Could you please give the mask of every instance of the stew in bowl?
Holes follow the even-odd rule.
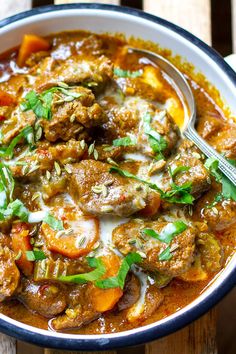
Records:
[[[52,331],[87,334],[114,333],[134,328],[163,319],[188,305],[204,291],[221,271],[235,252],[236,212],[236,187],[218,169],[218,161],[204,156],[192,143],[182,137],[181,130],[187,119],[181,97],[166,73],[148,59],[128,50],[129,43],[121,36],[76,31],[56,34],[44,38],[29,34],[24,36],[21,46],[1,55],[0,62],[0,123],[1,127],[0,168],[0,311],[10,317],[30,325]],[[217,94],[209,95],[205,81],[199,84],[185,68],[185,74],[192,88],[197,107],[197,128],[199,133],[234,165],[236,164],[236,124],[219,102]],[[144,42],[133,39],[135,45],[148,46]]]

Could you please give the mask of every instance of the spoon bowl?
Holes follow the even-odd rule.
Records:
[[[219,153],[202,138],[197,132],[195,128],[196,116],[196,105],[192,91],[187,81],[182,73],[170,62],[166,59],[160,55],[150,51],[146,50],[142,50],[137,48],[129,47],[127,51],[131,53],[134,52],[144,56],[157,65],[171,78],[172,84],[178,93],[183,105],[185,112],[185,118],[187,115],[187,119],[183,125],[182,134],[191,141],[208,157],[212,157],[219,161],[219,168],[230,180],[236,186],[236,168],[232,165]]]

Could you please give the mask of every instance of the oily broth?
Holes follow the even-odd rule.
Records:
[[[117,311],[107,313],[96,320],[78,330],[69,331],[73,333],[89,334],[110,333],[117,332],[133,328],[160,320],[181,309],[198,297],[207,287],[217,274],[213,274],[206,280],[193,283],[189,283],[176,279],[172,280],[170,284],[161,290],[164,295],[164,301],[153,316],[140,324],[138,320],[135,323],[129,324],[123,319],[122,314]],[[136,55],[128,54],[122,47],[126,42],[123,35],[118,35],[111,40],[110,35],[101,35],[105,43],[104,48],[105,54],[111,58],[116,64],[124,69],[135,70],[144,69],[144,82],[152,83],[156,87],[160,86],[159,104],[165,107],[166,99],[172,99],[168,107],[169,112],[174,116],[179,127],[182,127],[184,123],[184,110],[180,99],[171,84],[165,77],[162,71]],[[229,116],[229,109],[225,107],[220,97],[219,92],[208,83],[202,74],[195,74],[193,66],[187,63],[183,63],[181,57],[172,57],[169,50],[161,48],[155,44],[134,38],[130,38],[128,44],[135,47],[151,50],[160,54],[173,62],[185,75],[192,88],[196,103],[200,123],[202,114],[206,108],[219,116],[221,120],[225,122]],[[81,48],[84,36],[88,36],[87,32],[79,31],[77,32],[66,32],[61,34],[51,35],[47,38],[53,38],[53,56],[56,58],[62,58],[63,56],[73,54]],[[8,316],[27,324],[46,329],[48,320],[37,314],[31,312],[15,300],[12,300],[0,305],[0,311]],[[236,227],[232,229],[216,235],[222,243],[224,254],[224,265],[228,259],[235,251],[235,239]],[[5,63],[6,59],[10,57],[11,61],[15,62],[16,54],[16,49],[0,55],[0,61],[4,62],[4,66],[0,66],[0,73],[6,73],[13,76],[16,71],[14,64],[10,66]],[[110,226],[104,225],[105,218],[100,223],[101,230],[106,240],[110,238],[104,233],[110,232],[117,225],[117,220],[110,221]],[[51,205],[64,201],[55,198]],[[75,41],[76,45],[71,46],[70,43]],[[67,198],[68,206],[72,202]],[[126,221],[119,220],[120,223]],[[10,84],[14,85],[14,81]],[[200,209],[204,207],[200,205]]]

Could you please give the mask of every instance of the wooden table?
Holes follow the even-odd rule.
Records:
[[[214,308],[201,318],[185,328],[169,336],[159,340],[134,349],[126,349],[115,351],[105,352],[108,354],[117,354],[121,353],[130,354],[174,354],[217,354],[216,337],[216,311]],[[211,44],[211,0],[143,0],[143,10],[164,18],[185,28],[196,35],[209,44]],[[63,354],[62,351],[40,348],[21,342],[17,342],[12,338],[0,334],[0,354]],[[0,17],[3,18],[11,15],[31,8],[31,0],[23,0],[19,1],[11,0],[5,0],[1,2],[1,8]],[[233,48],[236,53],[236,0],[232,0],[232,10],[233,28]],[[96,3],[107,3],[119,5],[121,1],[117,0],[103,1],[105,0],[97,0]],[[78,1],[54,0],[55,4],[75,2],[92,2],[88,0]],[[64,352],[64,354],[70,354],[70,352]],[[43,1],[48,3],[51,1]]]

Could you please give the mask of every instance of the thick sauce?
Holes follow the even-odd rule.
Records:
[[[191,144],[183,140],[177,126],[181,129],[187,119],[181,99],[167,75],[146,58],[127,52],[127,42],[121,36],[96,35],[84,32],[69,32],[49,36],[37,52],[25,54],[25,61],[19,63],[19,52],[18,48],[3,54],[0,59],[0,110],[2,141],[1,163],[6,164],[15,183],[9,202],[20,200],[28,210],[26,218],[21,212],[13,211],[10,217],[5,213],[1,222],[0,259],[3,274],[9,284],[4,284],[0,270],[0,312],[21,322],[41,328],[78,333],[114,333],[157,321],[181,309],[198,297],[223,268],[236,249],[236,193],[228,182],[219,177],[217,169],[206,163],[206,158]],[[236,158],[236,124],[227,117],[227,110],[221,105],[218,93],[208,87],[204,78],[195,74],[190,65],[183,65],[166,50],[136,39],[130,39],[131,45],[158,52],[174,62],[185,74],[192,88],[197,107],[197,127],[200,134],[211,144],[233,162]],[[102,260],[106,266],[106,273],[96,280],[118,276],[122,261],[132,252],[142,259],[133,263],[123,285],[99,287],[93,279],[78,285],[58,277],[90,273],[95,267],[87,263],[86,256]],[[21,136],[10,154],[5,151],[26,126],[33,127],[36,146],[29,152],[29,136]],[[16,273],[15,286],[2,257],[7,258]],[[188,183],[183,192],[175,194],[177,201],[170,198],[169,192]],[[45,307],[39,308],[38,301],[45,300]],[[108,305],[107,294],[109,299],[114,297],[114,303]],[[30,98],[27,94],[33,90],[36,96]],[[51,91],[45,105],[45,93]],[[176,221],[181,223],[182,230],[177,228]],[[225,193],[225,184],[231,192]],[[133,176],[121,174],[128,171]],[[24,41],[20,51],[22,58]],[[53,219],[48,220],[48,212]],[[110,168],[116,168],[112,174]]]

